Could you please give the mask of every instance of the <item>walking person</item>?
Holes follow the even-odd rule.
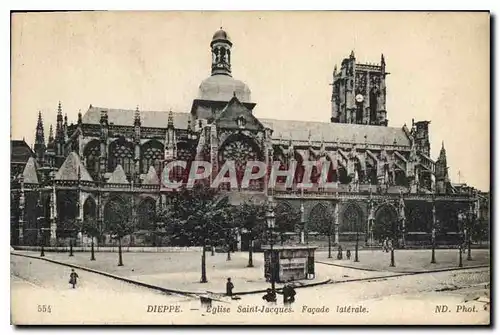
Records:
[[[76,286],[78,276],[79,277],[77,273],[73,270],[75,269],[71,269],[70,278],[69,282],[72,286],[73,290]]]
[[[231,278],[227,278],[226,289],[226,294],[227,296],[232,297],[233,293],[232,291],[234,287],[234,285],[231,281]]]

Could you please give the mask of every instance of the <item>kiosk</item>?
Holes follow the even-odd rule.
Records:
[[[281,283],[293,280],[314,279],[315,275],[314,260],[314,253],[317,248],[316,246],[295,246],[285,245],[273,246],[272,251],[270,245],[261,246],[264,251],[264,258],[265,262],[264,269],[264,274],[267,281],[271,280],[272,273],[274,268],[274,280]]]

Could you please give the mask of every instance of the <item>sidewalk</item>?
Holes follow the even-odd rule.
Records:
[[[458,250],[454,249],[435,249],[435,256],[436,263],[431,263],[431,250],[395,250],[394,254],[395,264],[394,268],[390,266],[391,258],[391,254],[378,250],[361,250],[358,252],[359,262],[354,262],[354,253],[352,250],[350,260],[345,259],[345,249],[343,255],[344,259],[336,260],[337,252],[332,250],[332,258],[328,258],[328,253],[321,251],[316,253],[316,261],[322,264],[338,267],[366,271],[387,271],[395,273],[420,273],[441,271],[455,269],[462,269],[487,266],[490,266],[490,257],[489,250],[481,249],[476,249],[472,250],[472,260],[467,261],[467,252],[462,254],[462,268],[459,267],[459,257]]]
[[[183,294],[204,294],[208,292],[219,294],[224,294],[226,281],[230,277],[234,285],[234,294],[239,295],[263,292],[271,285],[265,281],[263,270],[263,254],[254,254],[254,268],[246,267],[248,260],[248,253],[231,253],[232,260],[226,261],[226,254],[216,254],[212,256],[207,252],[206,261],[207,277],[208,283],[200,283],[201,275],[201,269],[200,258],[198,254],[188,253],[177,253],[166,256],[166,254],[124,253],[123,258],[124,266],[117,267],[118,253],[95,253],[96,261],[90,261],[90,253],[80,252],[71,257],[66,253],[46,253],[42,259],[73,267],[91,271],[114,278],[137,283],[143,286],[163,289],[167,292]],[[295,281],[294,285],[299,288],[325,284],[330,281],[328,274],[337,273],[336,278],[343,278],[343,270],[332,271],[328,265],[317,269],[317,275],[315,279]],[[18,251],[13,254],[40,258],[38,252],[24,251]],[[277,282],[276,287],[280,288],[284,285]]]

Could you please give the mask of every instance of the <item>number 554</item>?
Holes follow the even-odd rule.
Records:
[[[38,312],[43,313],[51,313],[51,306],[49,305],[38,305]]]

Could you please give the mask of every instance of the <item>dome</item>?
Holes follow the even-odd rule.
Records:
[[[225,101],[229,102],[235,94],[238,99],[242,102],[251,102],[251,92],[248,86],[243,82],[226,75],[214,75],[202,81],[199,87],[199,91],[198,98],[203,100],[220,101]]]
[[[226,40],[230,41],[229,34],[228,36],[227,32],[221,29],[214,33],[212,40]]]

